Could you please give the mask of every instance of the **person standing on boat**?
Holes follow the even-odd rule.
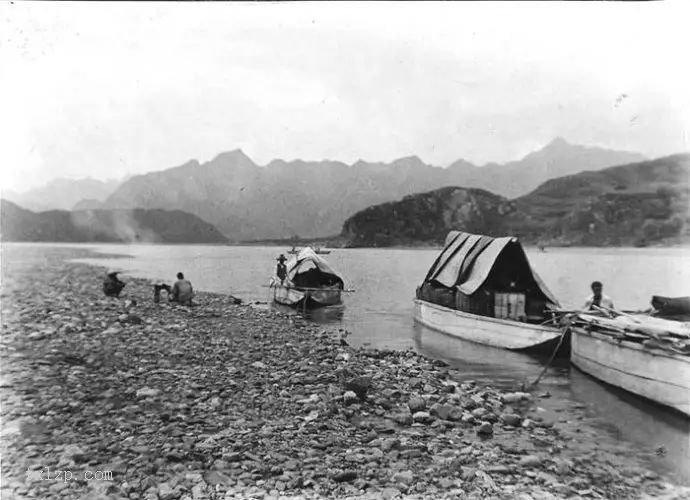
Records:
[[[595,281],[591,284],[592,294],[586,301],[583,309],[586,311],[595,310],[594,306],[601,307],[608,309],[615,309],[614,305],[611,298],[603,293],[603,287],[602,283],[598,281]]]
[[[276,273],[281,282],[282,286],[287,276],[287,268],[285,264],[286,258],[282,253],[278,259],[277,270],[276,268]]]
[[[192,305],[193,289],[190,281],[185,279],[183,273],[179,272],[177,275],[177,281],[173,284],[170,301],[177,302],[184,305]]]

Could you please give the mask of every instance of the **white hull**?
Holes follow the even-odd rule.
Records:
[[[637,343],[626,341],[617,341],[609,336],[573,327],[571,342],[571,362],[581,370],[600,380],[656,402],[676,409],[690,416],[690,357],[647,348]]]
[[[290,288],[277,284],[274,288],[274,301],[279,304],[294,307],[300,305],[304,305],[305,295],[309,294],[307,307],[311,306],[314,307],[336,305],[341,303],[341,289],[311,290],[307,292],[294,288]]]
[[[535,325],[514,321],[481,316],[441,306],[415,298],[415,307],[414,320],[425,326],[462,339],[491,346],[513,350],[530,349],[551,342],[559,338],[562,333],[558,328]]]

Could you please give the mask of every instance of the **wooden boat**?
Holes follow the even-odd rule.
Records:
[[[568,346],[567,336],[561,339],[563,332],[551,319],[551,315],[545,309],[558,307],[558,302],[531,267],[519,241],[513,237],[495,238],[456,231],[452,231],[448,236],[444,248],[430,269],[422,285],[418,287],[414,313],[415,321],[425,326],[459,338],[491,346],[513,350],[547,350],[551,352],[560,341],[562,353],[566,353]]]
[[[417,322],[425,326],[462,339],[490,346],[512,350],[520,350],[551,351],[555,348],[562,333],[561,329],[551,326],[545,326],[483,316],[478,315],[445,307],[422,300],[416,298],[414,318]]]
[[[641,315],[626,315],[613,318],[598,317],[588,314],[580,314],[571,325],[571,361],[580,370],[602,381],[681,412],[690,417],[690,329],[690,325]],[[664,322],[668,327],[664,332]]]
[[[651,304],[654,309],[654,315],[658,317],[680,321],[690,321],[690,297],[675,297],[675,298],[659,296],[652,296]]]
[[[292,307],[306,309],[337,305],[342,303],[341,297],[344,286],[343,280],[331,266],[309,246],[300,250],[295,256],[290,258],[287,263],[287,277],[283,282],[277,277],[272,278],[270,286],[273,290],[273,299],[276,303]]]
[[[326,255],[331,253],[331,251],[329,250],[320,248],[316,248],[315,251],[318,254],[322,254]]]

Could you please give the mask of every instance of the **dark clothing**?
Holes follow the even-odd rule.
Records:
[[[277,263],[277,275],[280,280],[281,280],[281,284],[283,283],[287,276],[287,269],[286,265],[282,262]]]
[[[110,273],[105,277],[103,284],[103,291],[106,296],[113,297],[119,297],[120,293],[125,286],[125,283],[118,279],[117,276],[118,273]]]

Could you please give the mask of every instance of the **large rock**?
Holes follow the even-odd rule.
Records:
[[[372,388],[372,378],[369,376],[359,376],[347,380],[343,383],[346,390],[354,392],[360,400],[364,401],[366,399],[368,391]]]
[[[512,393],[503,394],[501,397],[502,402],[510,404],[531,399],[531,395],[529,393],[521,392],[516,392]]]
[[[491,423],[485,421],[480,424],[476,431],[478,435],[483,436],[492,436],[493,434],[493,427]]]
[[[408,404],[409,409],[413,413],[425,410],[426,408],[426,400],[423,398],[418,396],[414,396],[409,399]]]
[[[413,422],[420,423],[428,423],[433,420],[432,415],[428,412],[423,411],[419,411],[412,414],[412,418]]]
[[[506,425],[517,427],[520,427],[522,423],[522,417],[516,414],[510,413],[502,414],[500,418]]]
[[[359,402],[360,399],[354,391],[346,391],[343,395],[343,402],[347,405],[353,404]]]
[[[331,478],[336,482],[347,482],[352,481],[356,479],[358,475],[356,471],[352,470],[347,470],[336,473]]]
[[[519,462],[520,466],[525,467],[537,467],[541,465],[543,461],[539,456],[533,455],[528,455],[521,458]]]
[[[454,409],[452,406],[438,403],[435,403],[430,409],[430,413],[444,420],[448,419]]]
[[[402,484],[406,486],[411,485],[415,480],[414,474],[410,469],[405,471],[401,471],[396,473],[392,476],[392,481]]]

